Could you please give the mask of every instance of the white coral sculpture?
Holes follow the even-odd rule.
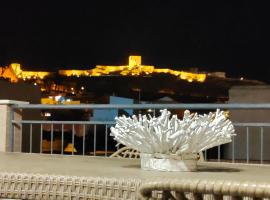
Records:
[[[226,118],[223,111],[217,109],[216,112],[202,115],[195,113],[191,113],[187,109],[185,112],[182,120],[178,119],[176,114],[171,117],[171,112],[165,109],[160,111],[161,115],[157,117],[142,115],[137,116],[133,115],[132,118],[124,116],[120,117],[116,117],[116,123],[115,127],[111,127],[111,134],[117,142],[121,143],[126,146],[133,148],[143,153],[147,153],[152,154],[156,153],[165,154],[174,154],[179,155],[199,152],[219,145],[231,142],[234,135],[234,128],[231,121]]]

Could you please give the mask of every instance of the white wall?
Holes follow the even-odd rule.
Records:
[[[229,103],[270,103],[270,88],[269,84],[264,86],[238,86],[234,87],[229,90]],[[234,122],[263,122],[270,123],[270,110],[230,110],[230,119]],[[249,154],[250,159],[255,160],[260,160],[261,151],[260,147],[261,143],[260,132],[260,128],[249,128]],[[246,132],[246,128],[242,128],[236,127],[236,131],[237,135],[235,138],[235,159],[246,159],[247,137]],[[263,153],[264,151],[263,159],[270,160],[270,128],[264,128]],[[232,144],[230,144],[225,146],[224,150],[224,154],[225,158],[232,158]]]

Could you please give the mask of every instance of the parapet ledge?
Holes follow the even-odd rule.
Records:
[[[10,100],[0,99],[0,105],[10,105],[25,104],[29,104],[29,102],[23,101]]]

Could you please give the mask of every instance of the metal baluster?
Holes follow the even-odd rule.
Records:
[[[261,137],[260,136],[261,142],[260,140],[261,145],[260,154],[261,155],[260,158],[260,163],[263,164],[263,152],[264,154],[263,150],[264,144],[263,146],[264,133],[264,129],[262,126],[261,129],[260,135]]]
[[[234,164],[235,160],[235,144],[234,146],[235,142],[234,137],[232,137],[232,161]]]
[[[75,149],[74,142],[74,132],[75,132],[74,128],[74,124],[72,124],[72,155],[74,155],[74,147]]]
[[[105,157],[107,157],[108,141],[107,136],[108,138],[108,132],[107,127],[108,129],[107,125],[106,123],[105,128]]]
[[[96,156],[96,123],[94,126],[94,156]]]
[[[246,137],[246,154],[247,158],[246,156],[246,162],[249,163],[249,127],[247,127],[246,131],[247,130],[246,135],[247,139]]]
[[[30,125],[30,153],[32,153],[32,122]]]
[[[15,140],[14,142],[16,133],[15,125],[12,126],[12,132],[10,133],[14,135],[13,138],[11,138],[12,141],[10,151],[13,152],[14,152],[14,148]],[[20,151],[21,153],[21,150]]]
[[[61,124],[61,155],[65,154],[64,153],[64,124]]]
[[[221,149],[219,144],[218,149],[218,162],[220,162],[220,155],[221,151],[220,153]]]
[[[40,129],[40,153],[43,153],[42,149],[43,149],[42,143],[43,141],[43,124],[41,124]]]
[[[50,153],[53,154],[53,124],[51,124],[51,146],[50,144],[51,148]]]
[[[21,136],[20,143],[20,151],[18,152],[22,152],[23,142],[22,138]],[[23,129],[23,123],[20,123],[20,127],[22,131]],[[15,129],[15,126],[14,127]],[[15,133],[15,132],[14,131],[14,133]]]
[[[9,124],[10,132],[9,144],[10,143],[9,151],[12,152],[14,151],[14,141],[15,137],[14,139],[15,132],[15,128],[12,122],[14,119],[14,108],[11,107],[10,110]],[[22,148],[22,145],[21,146]]]
[[[83,155],[85,155],[85,141],[86,131],[86,127],[84,126],[86,126],[84,123],[83,128]]]

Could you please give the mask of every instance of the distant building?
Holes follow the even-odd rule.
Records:
[[[262,155],[262,160],[270,160],[270,152],[268,146],[270,142],[270,127],[266,126],[264,127],[249,127],[249,136],[247,132],[247,127],[243,127],[235,126],[237,137],[235,137],[234,142],[226,145],[225,144],[224,155],[226,159],[232,159],[232,155],[233,151],[232,145],[234,144],[234,159],[246,160],[247,154],[251,160],[260,160]],[[270,103],[270,85],[265,85],[263,86],[235,86],[229,90],[229,103]],[[260,109],[247,109],[243,110],[231,110],[229,115],[232,122],[239,123],[270,123],[270,110]],[[263,128],[263,136],[262,133],[262,129]],[[249,149],[249,152],[246,150]]]
[[[93,117],[90,119],[94,121],[96,120],[101,121],[114,121],[116,116],[124,114],[127,116],[129,116],[133,115],[133,110],[131,109],[125,109],[121,110],[115,109],[95,109],[93,112]],[[110,96],[109,100],[109,104],[133,104],[134,102],[134,100],[132,99],[120,97]]]

